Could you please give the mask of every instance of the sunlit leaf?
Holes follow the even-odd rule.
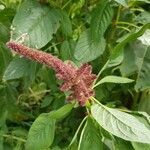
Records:
[[[92,115],[94,118],[99,124],[102,127],[109,132],[116,136],[128,141],[132,141],[144,143],[150,143],[150,130],[142,123],[136,118],[133,116],[129,114],[123,112],[116,109],[109,108],[103,105],[100,105],[96,104],[92,106],[91,111]]]

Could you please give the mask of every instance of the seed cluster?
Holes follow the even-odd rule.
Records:
[[[59,89],[62,91],[71,91],[71,93],[69,97],[68,96],[68,100],[77,99],[80,105],[83,106],[84,106],[86,102],[90,97],[94,95],[94,92],[91,87],[93,82],[96,77],[96,75],[94,74],[92,74],[92,69],[91,65],[87,64],[83,64],[80,68],[76,68],[72,63],[71,61],[66,64],[61,60],[54,56],[48,53],[46,53],[42,51],[31,48],[28,47],[14,41],[9,41],[6,45],[11,49],[23,56],[30,59],[46,65],[54,69],[56,73],[56,77],[60,80],[63,80],[63,82]]]

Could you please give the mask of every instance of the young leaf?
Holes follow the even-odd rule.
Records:
[[[23,2],[19,10],[15,16],[12,25],[12,39],[15,40],[22,37],[25,44],[35,48],[40,48],[44,46],[51,40],[54,33],[56,33],[56,32],[60,25],[59,20],[60,22],[60,16],[56,8],[50,8],[50,7],[33,0],[27,0]]]
[[[122,83],[129,83],[134,82],[134,80],[123,77],[113,76],[107,76],[103,78],[93,87],[95,87],[101,84],[106,83],[119,83],[117,84]]]
[[[92,150],[96,150],[103,149],[104,143],[100,140],[102,140],[102,138],[99,131],[94,124],[93,120],[91,120],[93,119],[89,117],[87,120],[87,121],[84,128],[83,129],[82,134],[81,132],[82,137],[81,135],[80,139],[81,137],[79,145],[78,150],[85,150],[89,149]]]
[[[106,69],[107,68],[118,65],[122,62],[123,58],[123,49],[125,45],[129,42],[133,41],[142,35],[143,35],[143,34],[146,30],[150,28],[150,23],[145,24],[141,29],[140,29],[136,32],[130,34],[124,39],[119,43],[117,44],[113,50],[113,51],[108,61],[107,65]]]
[[[99,124],[101,126],[106,130],[116,136],[128,141],[132,141],[144,143],[150,143],[150,130],[142,123],[136,118],[135,117],[131,115],[120,111],[116,109],[109,108],[103,105],[100,105],[96,104],[91,107],[91,111],[92,115],[94,118]]]
[[[49,115],[51,118],[58,119],[62,119],[68,115],[68,112],[69,114],[72,109],[73,109],[74,105],[75,104],[66,104],[66,105],[55,111],[50,112]]]
[[[138,73],[138,75],[135,87],[136,90],[142,90],[149,89],[150,87],[150,72],[149,74],[150,70],[150,64],[149,66],[150,62],[150,45],[145,51],[144,55],[141,61],[140,62],[140,67]]]
[[[91,21],[91,30],[92,40],[95,41],[99,42],[99,41],[103,36],[106,30],[112,19],[113,15],[113,10],[111,6],[110,7],[110,2],[107,0],[102,0],[98,6],[96,8],[93,13]]]
[[[103,38],[98,42],[94,42],[91,38],[89,31],[87,30],[88,31],[84,31],[81,35],[77,43],[74,54],[75,59],[76,59],[81,62],[83,63],[91,61],[95,59],[101,55],[102,55],[105,49],[106,43],[105,44],[105,39]]]
[[[147,49],[147,46],[144,45],[138,40],[135,41],[128,44],[127,45],[124,50],[124,58],[120,66],[120,70],[123,75],[124,76],[128,76],[133,74],[137,72],[138,72],[139,69],[141,65],[141,60],[143,59],[145,50]]]

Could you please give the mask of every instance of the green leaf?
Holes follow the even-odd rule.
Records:
[[[125,76],[132,75],[132,74],[137,73],[141,65],[141,60],[143,59],[145,50],[147,49],[147,46],[144,45],[138,40],[135,41],[130,43],[125,47],[124,52],[124,58],[120,66],[120,70],[124,77]]]
[[[58,11],[60,12],[61,24],[61,26],[60,26],[62,30],[62,32],[65,34],[63,35],[70,36],[71,36],[72,32],[72,25],[69,17],[67,13],[64,11],[60,9]]]
[[[129,83],[134,82],[134,80],[123,77],[113,76],[107,76],[103,78],[93,87],[95,87],[101,84],[106,83],[119,83],[117,84],[121,83],[121,84],[125,83]]]
[[[102,0],[100,3],[95,9],[92,16],[91,23],[91,30],[92,40],[95,41],[99,42],[99,41],[103,36],[107,28],[111,22],[113,15],[113,10],[111,6],[110,7],[110,2],[106,0]]]
[[[136,118],[135,117],[131,115],[120,111],[116,109],[109,108],[103,105],[100,105],[96,104],[91,107],[91,111],[92,115],[94,118],[99,124],[101,126],[106,130],[116,136],[128,141],[132,141],[144,143],[150,143],[150,130],[142,123]]]
[[[45,113],[40,115],[34,122],[31,127],[29,131],[28,137],[26,145],[26,149],[28,150],[32,149],[33,150],[39,150],[48,148],[52,143],[54,139],[55,127],[55,123],[57,119],[61,119],[67,116],[68,114],[72,109],[74,105],[75,104],[68,104],[55,111],[53,111],[49,113]]]
[[[52,143],[54,139],[55,125],[56,120],[49,117],[49,114],[41,114],[34,122],[31,127],[29,131],[28,137],[26,145],[26,149],[29,150],[39,150],[48,148]]]
[[[140,111],[147,112],[150,116],[150,92],[148,91],[144,91],[143,90],[142,95],[140,99],[140,100],[138,107],[139,112]],[[150,118],[150,117],[149,116],[149,118]],[[149,121],[150,123],[150,120]]]
[[[30,63],[29,60],[28,60],[24,58],[16,58],[12,60],[6,69],[4,73],[3,80],[8,80],[17,79],[27,75],[27,74],[29,67]]]
[[[12,25],[12,39],[14,40],[18,40],[16,39],[21,38],[23,39],[25,44],[30,46],[31,47],[40,48],[46,45],[52,38],[54,33],[56,33],[56,32],[60,25],[59,21],[61,20],[60,17],[58,10],[54,8],[50,8],[49,6],[42,4],[37,1],[33,0],[27,0],[23,2],[19,10],[15,16]]]
[[[114,137],[114,142],[115,150],[134,150],[133,146],[132,148],[131,142],[123,140],[123,139],[116,137]]]
[[[1,79],[6,68],[9,64],[9,62],[10,62],[12,57],[11,54],[10,50],[9,50],[5,47],[3,43],[0,43],[0,79]]]
[[[49,113],[45,113],[40,115],[34,122],[31,127],[29,131],[28,137],[26,145],[26,149],[29,150],[39,150],[49,148],[52,143],[54,139],[55,125],[55,123],[57,119],[61,119],[65,117],[72,109],[74,105],[75,104],[68,104],[64,106],[56,111],[53,111]]]
[[[64,41],[61,46],[61,49],[60,53],[63,60],[73,60],[73,56],[75,44],[73,41]]]
[[[146,30],[150,28],[150,23],[145,24],[141,29],[140,28],[137,32],[131,33],[127,36],[128,37],[123,38],[123,40],[118,43],[113,50],[109,60],[108,61],[107,65],[106,69],[107,68],[118,65],[123,61],[123,49],[124,47],[127,43],[135,40],[142,35],[143,35]]]
[[[89,31],[84,31],[81,35],[77,43],[74,54],[75,59],[77,59],[79,61],[83,63],[91,61],[102,55],[105,49],[106,43],[105,44],[105,39],[103,38],[98,42],[96,42],[92,41]]]
[[[137,67],[135,63],[136,59],[136,56],[133,49],[135,49],[135,42],[133,43],[131,43],[126,46],[124,50],[124,58],[119,68],[120,68],[121,73],[123,76],[127,76],[131,75],[137,71]]]
[[[150,144],[146,144],[133,142],[132,143],[133,148],[134,146],[134,150],[149,150],[150,148]]]
[[[96,127],[94,124],[93,120],[91,120],[93,119],[89,117],[87,120],[86,124],[85,125],[81,134],[80,141],[79,145],[78,150],[88,150],[86,149],[94,150],[98,150],[103,149],[104,144],[103,143],[101,140],[102,140],[102,138],[100,134],[100,132]]]
[[[146,127],[150,129],[150,117],[146,112],[138,111],[126,111],[128,110],[124,111],[132,115],[138,119],[140,121],[145,124]]]
[[[7,27],[0,22],[0,42],[6,42],[8,40],[9,36],[9,31]]]
[[[150,87],[150,79],[149,81],[150,77],[150,64],[149,66],[150,62],[150,47],[149,47],[145,50],[144,55],[140,63],[139,72],[138,70],[138,75],[136,83],[135,88],[138,92],[138,90],[142,90],[149,89]]]
[[[128,0],[113,0],[120,4],[124,6],[125,7],[129,6],[128,5],[127,2],[128,4]]]
[[[66,105],[55,111],[50,112],[50,114],[49,114],[51,118],[60,119],[62,119],[68,115],[68,112],[69,114],[72,109],[73,109],[74,105],[75,104],[66,104]]]

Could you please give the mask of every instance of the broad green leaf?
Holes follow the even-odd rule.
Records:
[[[140,62],[139,67],[138,75],[136,83],[135,88],[138,92],[138,90],[142,90],[149,89],[150,87],[150,79],[149,81],[150,77],[150,72],[149,74],[150,70],[150,64],[149,66],[150,62],[150,46],[145,50],[144,55]]]
[[[60,119],[62,119],[68,115],[68,112],[69,114],[72,109],[73,109],[74,105],[75,104],[66,104],[66,105],[55,111],[50,112],[50,114],[49,114],[51,118]]]
[[[103,105],[100,105],[96,104],[91,107],[91,111],[92,115],[94,118],[99,124],[102,127],[109,132],[116,136],[128,141],[131,141],[145,143],[150,143],[150,130],[142,123],[136,118],[133,116],[127,113],[125,113],[116,109],[109,108]]]
[[[28,60],[24,58],[16,58],[12,60],[6,69],[4,73],[3,80],[8,80],[17,79],[27,75],[27,74],[29,67],[30,63],[29,60]]]
[[[60,26],[62,30],[62,32],[63,32],[65,36],[71,36],[72,32],[72,25],[68,15],[66,12],[60,9],[58,11],[60,14],[61,23]]]
[[[134,148],[132,146],[130,141],[126,141],[120,138],[116,137],[114,137],[114,144],[115,150],[134,150]]]
[[[124,111],[132,115],[138,119],[140,121],[145,124],[146,127],[150,129],[150,115],[145,112],[139,111],[126,111],[128,110]]]
[[[134,150],[149,150],[150,148],[150,144],[139,143],[133,142],[132,143],[133,148],[134,146]]]
[[[128,0],[113,0],[120,4],[126,7],[128,6]]]
[[[102,140],[102,138],[100,134],[100,132],[94,124],[94,123],[92,119],[92,118],[89,117],[87,120],[87,121],[84,128],[83,129],[83,130],[80,137],[81,138],[80,141],[79,145],[78,150],[88,150],[86,149],[94,150],[98,150],[103,149],[104,144],[103,143],[101,140]]]
[[[138,107],[139,112],[140,111],[147,112],[150,116],[150,92],[148,91],[144,91],[143,90],[142,95],[140,99],[140,100]],[[150,117],[148,118],[150,119]],[[150,121],[150,120],[149,120],[149,121]]]
[[[28,137],[26,145],[26,149],[29,150],[39,150],[48,148],[52,143],[54,139],[55,128],[55,124],[56,120],[49,117],[49,114],[41,114],[34,122],[31,127],[29,131]]]
[[[107,28],[111,22],[113,15],[113,10],[111,6],[110,7],[110,2],[107,0],[104,0],[100,1],[100,3],[96,8],[93,13],[91,21],[91,30],[92,40],[98,42],[99,42],[99,41],[103,36]]]
[[[76,59],[81,62],[83,63],[91,61],[102,55],[105,49],[106,43],[105,44],[105,39],[103,38],[98,42],[94,42],[91,38],[89,31],[84,31],[81,35],[77,43],[74,54],[75,59]]]
[[[9,8],[5,8],[4,10],[0,10],[0,42],[4,42],[5,43],[9,40],[10,30],[9,30],[12,20],[12,19],[14,16],[14,10]]]
[[[110,133],[105,130],[101,127],[99,125],[100,131],[100,132],[103,138],[102,141],[108,148],[105,150],[113,150],[112,147],[114,147],[114,136]]]
[[[61,49],[60,53],[63,60],[73,60],[73,56],[75,44],[73,41],[64,41],[61,46]]]
[[[123,84],[124,83],[129,83],[134,82],[134,80],[123,77],[113,76],[107,76],[103,78],[97,83],[96,84],[94,87],[95,87],[101,84],[106,83],[119,83],[117,84],[121,83]]]
[[[7,27],[0,22],[0,42],[6,42],[9,38],[9,31]]]
[[[121,42],[117,44],[113,50],[111,55],[108,61],[107,65],[106,69],[107,68],[118,65],[123,61],[123,49],[124,47],[127,43],[135,40],[142,35],[143,35],[146,30],[150,28],[150,23],[145,24],[141,29],[140,28],[137,32],[131,33],[121,41],[119,41]]]
[[[31,47],[41,48],[42,47],[46,45],[52,38],[54,33],[56,33],[56,32],[60,25],[59,21],[61,20],[58,12],[57,9],[53,8],[50,8],[49,6],[42,4],[37,1],[33,0],[27,0],[23,2],[19,10],[15,16],[12,25],[12,39],[15,40],[19,39],[19,38],[23,40],[25,44],[30,46]]]
[[[0,43],[0,79],[1,79],[6,68],[9,64],[9,62],[11,61],[12,55],[11,57],[11,52],[5,47],[3,43]]]
[[[54,139],[55,128],[55,124],[56,120],[64,118],[72,109],[74,105],[75,104],[68,104],[55,111],[53,111],[49,113],[44,113],[39,116],[34,122],[29,131],[29,132],[26,145],[26,149],[29,150],[39,150],[49,148],[52,143]]]
[[[128,76],[136,72],[137,71],[137,67],[135,63],[135,61],[136,57],[134,52],[133,49],[134,47],[132,43],[131,43],[125,47],[124,52],[124,58],[119,68],[120,68],[121,74],[124,76]]]
[[[124,52],[124,58],[120,66],[120,70],[123,76],[127,76],[137,73],[139,68],[140,68],[141,64],[141,60],[143,59],[145,50],[147,49],[147,46],[144,45],[138,40],[135,41],[130,43],[125,47]]]

